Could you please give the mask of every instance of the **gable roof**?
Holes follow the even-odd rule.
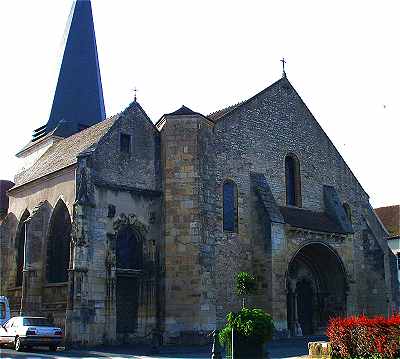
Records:
[[[382,207],[374,209],[376,213],[386,228],[389,233],[391,237],[400,236],[400,205],[394,205],[392,206]]]
[[[99,142],[99,141],[108,131],[120,115],[115,115],[107,119],[60,141],[51,146],[31,167],[16,175],[15,180],[16,184],[13,189],[52,173],[77,163],[77,158],[79,154]]]
[[[181,116],[188,115],[196,115],[200,113],[195,112],[189,108],[183,105],[179,108],[179,109],[171,113],[167,114],[164,115],[167,116],[176,116],[183,115]]]

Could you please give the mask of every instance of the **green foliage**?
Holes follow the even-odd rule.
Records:
[[[227,322],[224,328],[219,333],[219,339],[222,346],[229,348],[231,342],[232,328],[237,335],[251,339],[256,344],[262,344],[270,340],[271,340],[274,327],[272,317],[261,309],[253,309],[243,308],[237,313],[230,312],[227,316]]]
[[[248,295],[253,294],[256,292],[257,286],[256,280],[254,276],[247,272],[239,272],[236,276],[236,290],[238,295],[243,297]]]

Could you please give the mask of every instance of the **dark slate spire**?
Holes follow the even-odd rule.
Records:
[[[58,80],[49,120],[46,125],[34,130],[33,140],[38,139],[58,127],[56,134],[63,137],[67,137],[105,119],[105,111],[101,79],[92,13],[90,0],[74,0],[67,25],[65,36],[66,42]]]

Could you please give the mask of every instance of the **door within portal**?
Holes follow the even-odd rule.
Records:
[[[143,269],[143,243],[139,234],[130,226],[126,225],[119,230],[117,234],[116,251],[116,270],[117,274],[116,291],[116,312],[117,334],[126,334],[133,333],[137,330],[138,321],[139,301],[141,289],[141,281]]]

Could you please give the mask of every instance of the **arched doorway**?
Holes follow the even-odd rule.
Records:
[[[121,226],[116,235],[116,272],[117,276],[116,295],[116,326],[117,334],[123,335],[132,334],[137,330],[140,289],[140,282],[143,270],[143,241],[141,236],[138,231],[134,229],[130,224]]]
[[[326,244],[320,243],[311,243],[302,247],[295,255],[292,259],[289,264],[287,276],[287,307],[288,329],[292,335],[305,335],[320,334],[324,332],[330,317],[346,314],[346,289],[347,287],[345,270],[342,261],[334,250]]]

